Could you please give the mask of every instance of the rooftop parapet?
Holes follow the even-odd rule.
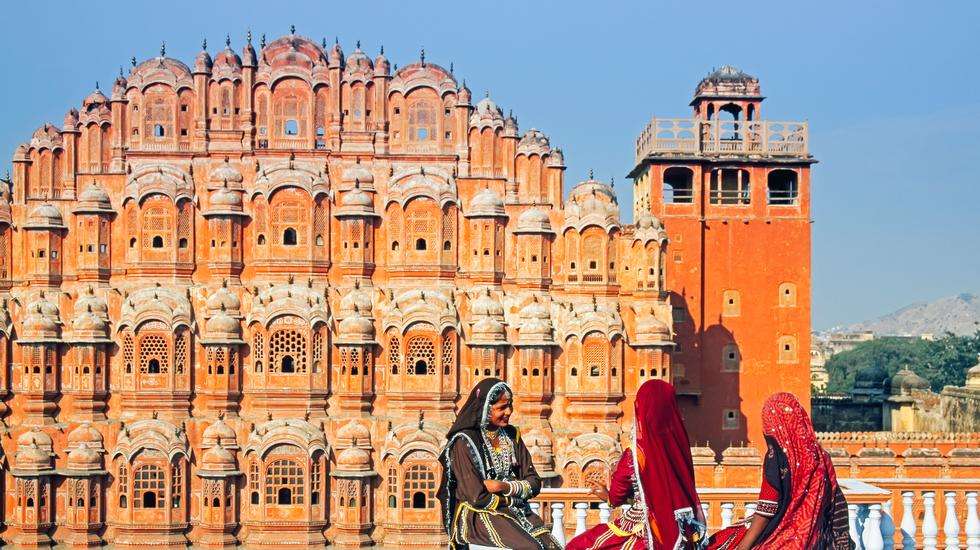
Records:
[[[640,163],[649,156],[671,155],[684,156],[741,156],[764,157],[788,157],[809,158],[808,123],[804,122],[753,120],[707,120],[696,118],[653,118],[636,140],[636,164]]]

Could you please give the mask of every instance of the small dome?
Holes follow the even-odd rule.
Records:
[[[520,340],[523,341],[550,343],[552,338],[552,333],[553,329],[549,312],[545,305],[536,298],[519,311],[521,320],[518,329]]]
[[[51,449],[53,444],[51,437],[36,427],[24,432],[18,437],[17,441],[18,447],[27,447],[34,445],[44,449]]]
[[[59,320],[57,316],[51,316],[44,313],[41,306],[35,303],[32,308],[30,306],[22,324],[22,340],[51,339],[57,339],[59,336]]]
[[[243,203],[242,196],[240,192],[222,186],[222,188],[212,191],[210,195],[209,206],[214,209],[218,210],[227,209],[240,209]]]
[[[537,208],[530,208],[521,213],[519,217],[515,233],[553,233],[550,223],[550,220],[547,213]]]
[[[51,465],[51,453],[45,451],[34,445],[28,446],[19,446],[15,456],[15,460],[16,468],[22,470],[40,471],[49,469]]]
[[[342,206],[365,208],[373,208],[373,201],[370,195],[359,188],[356,188],[344,194],[342,201]]]
[[[223,311],[219,311],[208,319],[206,323],[206,331],[208,335],[213,337],[236,338],[240,335],[240,322]]]
[[[347,58],[345,64],[345,75],[360,75],[373,76],[374,72],[374,66],[369,58],[360,48],[359,42],[357,47]]]
[[[206,49],[198,53],[195,59],[193,73],[209,73],[213,66],[212,59]]]
[[[476,320],[472,326],[472,334],[474,341],[484,341],[489,339],[496,340],[500,340],[506,336],[506,331],[503,323],[492,317],[488,316],[484,316]]]
[[[704,81],[719,82],[738,82],[759,80],[757,78],[744,72],[740,69],[731,65],[725,65],[715,70],[705,77]]]
[[[38,206],[31,211],[28,217],[26,227],[31,227],[40,229],[47,228],[64,229],[63,217],[59,209],[53,205],[47,203]]]
[[[479,315],[502,316],[504,313],[504,309],[500,302],[494,299],[488,287],[471,303],[471,313],[474,315]]]
[[[218,53],[215,58],[214,63],[214,68],[225,68],[233,70],[239,70],[242,66],[242,60],[235,51],[231,49],[230,43],[230,39],[226,39],[226,45],[225,49]]]
[[[337,460],[338,467],[343,470],[354,470],[367,469],[370,465],[370,453],[362,448],[356,447],[351,447],[343,450],[339,453]]]
[[[471,127],[480,128],[491,127],[495,128],[504,126],[504,117],[501,108],[488,96],[479,101],[470,117],[469,123]]]
[[[636,322],[636,331],[638,340],[648,339],[653,340],[670,340],[671,336],[670,328],[662,321],[656,317],[652,313],[638,318]]]
[[[505,216],[504,203],[503,199],[496,193],[488,187],[474,195],[470,202],[469,207],[465,215],[468,217],[500,217]]]
[[[343,319],[339,324],[339,330],[341,339],[349,341],[369,341],[374,339],[374,326],[372,321],[368,318],[362,315],[356,306],[352,313]]]
[[[913,390],[930,390],[930,385],[928,381],[911,370],[907,368],[903,368],[894,375],[891,380],[891,395],[910,395]]]
[[[352,184],[358,183],[363,184],[373,184],[374,180],[374,176],[371,170],[365,165],[360,163],[356,163],[349,166],[344,170],[342,178],[343,183]]]
[[[362,289],[359,283],[355,283],[354,288],[344,293],[340,303],[340,310],[346,312],[352,311],[356,308],[362,313],[366,313],[372,311],[373,307],[373,302],[369,293]]]
[[[210,176],[211,181],[215,183],[225,182],[228,183],[243,183],[243,176],[240,170],[231,164],[227,158],[217,168],[213,169]]]
[[[554,149],[547,157],[546,161],[546,165],[552,167],[564,167],[564,158],[563,153],[561,149]]]
[[[78,199],[79,201],[100,203],[108,205],[111,202],[108,194],[102,186],[97,181],[94,182],[79,194]]]
[[[202,462],[202,470],[216,472],[234,470],[236,465],[235,458],[231,452],[219,444],[208,449],[203,453]]]
[[[72,470],[100,470],[102,467],[102,453],[92,448],[85,442],[81,442],[75,448],[68,452],[68,468]]]
[[[338,430],[336,439],[354,444],[357,442],[366,442],[370,440],[370,433],[367,427],[359,422],[355,421],[350,421]]]
[[[375,73],[376,76],[387,76],[390,72],[390,63],[384,55],[383,52],[383,47],[381,51],[374,61]]]
[[[213,444],[219,441],[223,443],[237,440],[236,439],[236,432],[226,423],[221,419],[219,419],[207,427],[202,434],[202,439],[208,443]]]
[[[535,128],[530,128],[525,134],[518,143],[517,149],[517,153],[526,155],[537,154],[542,156],[551,152],[551,150],[549,138],[543,133]]]
[[[102,448],[103,444],[103,438],[100,432],[90,424],[86,422],[81,424],[69,433],[67,439],[67,447],[73,447],[79,444],[84,443],[93,448]]]
[[[83,107],[87,108],[93,105],[99,105],[107,103],[109,101],[99,88],[97,88],[85,98],[82,103]]]
[[[77,333],[86,332],[95,333],[103,337],[108,334],[108,324],[104,318],[91,311],[86,311],[75,315],[71,322],[72,330]]]
[[[222,287],[209,295],[206,302],[206,306],[209,311],[218,311],[224,309],[228,311],[239,311],[241,307],[241,301],[235,293],[230,291],[224,283]]]

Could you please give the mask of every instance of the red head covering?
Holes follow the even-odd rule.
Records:
[[[759,548],[772,549],[808,549],[817,547],[827,517],[826,510],[832,503],[837,485],[836,475],[829,456],[818,443],[810,418],[804,408],[792,394],[783,392],[772,395],[763,405],[762,418],[764,434],[774,439],[786,456],[790,472],[790,492],[785,511],[778,526]]]
[[[705,541],[703,515],[696,491],[689,439],[679,411],[673,386],[661,380],[649,380],[640,387],[636,397],[633,451],[635,471],[639,473],[641,494],[648,511],[647,544],[650,549],[667,549],[697,547]]]

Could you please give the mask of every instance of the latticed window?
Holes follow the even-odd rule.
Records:
[[[135,362],[135,349],[133,336],[128,333],[123,336],[123,353],[124,369],[126,373],[131,373]]]
[[[181,331],[176,335],[174,356],[175,370],[176,374],[183,374],[187,360],[187,341],[189,337],[187,331]]]
[[[600,376],[605,375],[608,365],[607,343],[604,339],[594,335],[586,336],[583,346],[583,368],[589,376]]]
[[[272,223],[277,244],[284,245],[288,244],[305,245],[309,226],[310,209],[307,192],[297,189],[290,188],[275,192],[272,208]]]
[[[169,372],[168,342],[164,336],[157,334],[147,334],[140,337],[140,373],[145,374],[164,374]]]
[[[608,482],[609,472],[608,468],[604,463],[597,461],[592,461],[587,465],[583,471],[583,476],[586,486],[590,487],[597,486],[606,486]]]
[[[398,482],[397,467],[392,463],[388,465],[387,480],[388,508],[397,508]]]
[[[253,334],[251,351],[253,363],[253,368],[255,372],[262,372],[263,368],[264,348],[264,336],[260,331]]]
[[[322,340],[322,332],[317,328],[312,335],[312,347],[313,345],[312,353],[313,357],[312,362],[312,368],[313,372],[319,372],[322,358],[322,349],[323,345]]]
[[[307,373],[307,346],[306,337],[297,330],[287,329],[281,329],[273,333],[270,339],[270,363],[269,368],[270,372],[291,373]]]
[[[320,503],[321,477],[321,471],[320,456],[316,456],[312,461],[310,481],[311,491],[311,504],[315,505]]]
[[[181,505],[183,490],[183,483],[182,466],[179,461],[171,464],[171,488],[172,508],[179,508]]]
[[[119,462],[117,472],[117,487],[119,507],[122,508],[127,508],[128,506],[129,480],[128,482],[128,465],[124,460]]]
[[[358,366],[360,361],[360,350],[357,348],[352,348],[350,351],[350,362],[351,364],[350,369],[351,375],[355,375],[355,376],[359,374],[359,370]]]
[[[171,246],[172,218],[169,199],[159,196],[147,198],[142,217],[142,248],[147,249],[167,249]]]
[[[278,94],[274,101],[275,126],[278,134],[288,137],[305,136],[307,131],[306,127],[308,118],[307,99],[297,91],[287,89]]]
[[[413,509],[431,509],[435,507],[435,492],[436,486],[434,473],[430,467],[422,464],[413,464],[406,469],[405,474],[404,487],[402,492],[403,498],[403,507]]]
[[[455,349],[453,337],[451,334],[446,334],[443,340],[442,355],[443,374],[448,375],[452,373],[452,370],[455,364]]]
[[[304,503],[304,479],[305,475],[304,468],[294,460],[288,459],[278,459],[269,464],[266,469],[266,497],[265,501],[267,505],[295,505]]]
[[[259,492],[260,488],[259,473],[259,467],[258,462],[253,460],[251,463],[249,468],[248,483],[250,495],[250,503],[254,505],[259,505]]]
[[[408,116],[409,120],[409,141],[427,141],[435,139],[436,127],[436,110],[432,105],[423,100],[419,100],[410,104]]]
[[[158,92],[154,95],[148,94],[144,106],[144,135],[148,137],[166,138],[174,135],[174,103],[173,99]]]
[[[411,373],[416,375],[435,374],[435,346],[430,338],[422,336],[415,336],[408,341],[407,360],[408,367]]]
[[[133,490],[134,494],[133,503],[134,508],[141,508],[145,509],[160,508],[164,507],[165,483],[165,473],[163,469],[156,465],[150,464],[144,464],[135,469],[134,473]]]
[[[578,342],[570,341],[567,345],[565,350],[566,364],[569,368],[569,375],[573,377],[578,376],[578,369],[580,362],[580,346]]]
[[[398,374],[398,370],[401,359],[400,339],[397,335],[393,335],[389,340],[388,353],[389,366],[392,374]]]
[[[455,207],[450,207],[443,213],[443,224],[442,228],[443,236],[443,250],[450,250],[455,239],[456,233],[456,211]]]

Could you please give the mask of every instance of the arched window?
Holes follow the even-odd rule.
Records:
[[[169,372],[169,349],[167,341],[165,337],[159,334],[146,334],[141,337],[139,342],[140,354],[140,372],[146,374],[156,374]]]
[[[740,364],[741,356],[737,344],[729,343],[724,346],[722,352],[722,368],[723,372],[738,372],[740,368]]]
[[[719,168],[711,171],[711,184],[710,203],[718,205],[749,205],[751,197],[750,175],[747,170],[731,168]]]
[[[154,137],[165,137],[165,131],[163,125],[157,124],[153,126],[153,133]]]
[[[283,133],[287,136],[297,136],[299,133],[299,126],[297,120],[293,119],[287,119],[284,123]]]
[[[785,282],[780,284],[778,291],[779,307],[795,307],[797,304],[797,295],[796,284],[789,282]]]
[[[161,508],[164,506],[165,484],[165,474],[163,469],[156,465],[152,464],[144,464],[135,469],[133,486],[134,496],[134,507],[147,509],[154,508]]]
[[[421,238],[419,238],[418,240],[417,238],[415,245],[415,249],[419,251],[423,251],[427,249],[427,244],[425,239]]]
[[[586,336],[583,342],[582,348],[583,352],[583,367],[589,375],[593,377],[604,375],[608,366],[607,340],[595,333]]]
[[[128,476],[128,466],[124,461],[120,461],[117,472],[117,481],[119,503],[119,507],[123,509],[127,508],[128,504],[128,493],[129,489]]]
[[[297,244],[297,233],[295,229],[291,227],[284,230],[282,239],[283,245],[292,246]]]
[[[148,363],[147,372],[151,374],[156,374],[160,373],[160,362],[156,359],[151,359]]]
[[[436,486],[434,473],[428,466],[421,464],[413,464],[406,469],[405,473],[405,477],[403,489],[403,507],[414,509],[433,509],[435,506],[435,492]]]
[[[733,317],[740,316],[740,292],[737,290],[725,290],[723,293],[722,315],[726,317]]]
[[[304,479],[305,475],[304,468],[296,461],[289,459],[278,459],[269,464],[266,469],[266,505],[298,505],[304,503]]]
[[[307,373],[307,341],[304,335],[295,330],[289,329],[282,329],[273,333],[270,338],[269,361],[270,371],[277,371],[285,373]]]
[[[430,338],[422,336],[416,336],[408,341],[407,358],[407,363],[412,369],[412,374],[418,375],[435,374],[435,346]]]
[[[795,336],[789,335],[784,335],[779,338],[778,363],[794,363],[798,361],[797,342]]]
[[[663,199],[665,203],[692,203],[694,195],[693,190],[693,173],[690,169],[681,167],[673,167],[665,170],[663,174]]]
[[[391,245],[391,250],[394,251],[398,251],[399,249],[399,242],[397,241],[393,241]]]
[[[401,359],[400,341],[397,335],[393,335],[389,340],[388,353],[388,357],[391,374],[398,374],[398,370]]]
[[[162,236],[157,235],[152,237],[152,247],[157,249],[165,247],[164,246],[164,241]]]
[[[281,359],[280,372],[287,373],[294,373],[294,359],[288,355],[284,355]]]

